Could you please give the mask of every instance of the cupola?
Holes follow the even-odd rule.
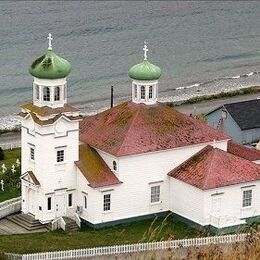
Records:
[[[67,82],[66,78],[69,74],[71,70],[71,66],[68,61],[58,56],[52,49],[52,41],[53,39],[50,33],[48,37],[49,44],[48,48],[47,53],[36,59],[32,64],[29,69],[30,74],[34,77],[33,88],[33,104],[40,107],[47,106],[55,108],[64,106],[65,103],[67,103]]]
[[[158,66],[154,65],[147,60],[147,55],[148,49],[146,43],[145,43],[143,48],[144,54],[144,61],[131,67],[128,73],[129,77],[133,80],[132,83],[132,101],[135,103],[154,104],[157,102],[158,98],[158,79],[160,78],[161,74],[161,70]]]

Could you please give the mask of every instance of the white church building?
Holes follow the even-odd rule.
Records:
[[[76,216],[93,227],[99,227],[134,220],[168,212],[172,212],[186,220],[199,225],[221,228],[244,224],[246,221],[260,216],[260,168],[257,163],[260,159],[260,152],[234,144],[227,135],[190,116],[185,115],[164,104],[158,102],[160,68],[150,63],[147,58],[147,45],[144,46],[144,58],[142,62],[132,67],[128,74],[132,82],[128,90],[132,92],[132,99],[95,115],[85,117],[81,116],[80,111],[68,104],[67,92],[70,87],[67,83],[67,77],[72,69],[69,62],[55,54],[51,46],[52,39],[50,34],[48,52],[34,61],[29,70],[33,78],[33,94],[32,103],[23,105],[20,115],[22,122],[22,212],[32,215],[42,223],[47,223],[64,216],[73,218]]]

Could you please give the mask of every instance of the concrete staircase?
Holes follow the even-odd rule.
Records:
[[[72,219],[68,217],[63,217],[64,220],[66,224],[65,228],[66,230],[64,231],[69,232],[74,232],[79,230],[79,228],[75,221]]]
[[[32,216],[28,214],[18,214],[14,215],[11,215],[7,217],[8,220],[20,226],[29,231],[30,231],[37,232],[35,231],[41,232],[48,231],[47,226],[43,224],[42,224]]]

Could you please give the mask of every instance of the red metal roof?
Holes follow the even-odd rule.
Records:
[[[209,142],[215,139],[216,141],[229,139],[229,137],[224,133],[212,128],[203,122],[181,113],[163,104],[158,103],[153,105],[136,104],[132,102],[126,102],[93,116],[85,117],[80,124],[80,140],[91,145],[93,147],[114,155],[119,156],[142,153],[163,150],[195,144]]]
[[[253,148],[251,149],[242,145],[240,145],[231,140],[228,141],[227,151],[232,154],[236,155],[245,159],[252,161],[260,160],[260,151],[257,150]]]
[[[83,144],[79,146],[79,161],[75,162],[75,163],[89,183],[89,187],[90,186],[94,188],[112,185],[119,184],[121,183],[115,175],[110,169],[98,153],[92,148],[88,145],[87,144]]]
[[[200,151],[180,165],[171,171],[168,175],[203,190],[211,189],[241,183],[253,181],[260,180],[260,166],[254,163],[247,160],[208,145]]]

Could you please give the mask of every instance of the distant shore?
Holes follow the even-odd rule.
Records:
[[[199,114],[208,112],[215,107],[227,103],[238,102],[253,99],[260,97],[260,86],[254,86],[245,88],[238,90],[226,92],[222,92],[217,94],[200,96],[191,98],[190,99],[176,102],[165,102],[171,107],[175,107],[175,109],[183,113],[190,114],[195,114],[193,113]],[[20,142],[20,128],[18,126],[12,129],[6,129],[0,130],[0,146],[6,144],[15,144]]]

